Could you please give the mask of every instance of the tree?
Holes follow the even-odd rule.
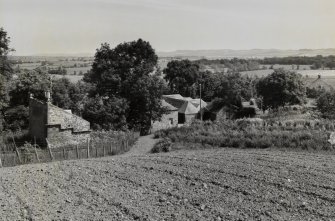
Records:
[[[134,83],[130,89],[131,98],[128,99],[129,103],[128,121],[132,129],[138,127],[142,134],[147,134],[150,129],[152,121],[160,120],[161,115],[165,113],[165,109],[161,107],[161,101],[163,93],[164,83],[162,80],[155,76],[144,76],[135,83]]]
[[[8,92],[9,94],[9,82],[12,77],[13,70],[12,69],[10,62],[9,62],[7,57],[9,53],[10,52],[14,50],[9,47],[10,39],[7,35],[7,32],[2,28],[0,28],[0,132],[1,132],[3,128],[4,118],[4,112],[7,107],[8,107],[9,99]]]
[[[102,97],[96,96],[88,99],[84,105],[83,112],[83,117],[90,122],[93,129],[98,130],[102,129],[107,130],[127,130],[126,112],[128,109],[128,103],[125,99],[121,98],[113,97],[103,99]]]
[[[10,63],[7,58],[8,53],[12,50],[9,47],[10,39],[7,35],[7,32],[2,28],[0,28],[0,110],[2,110],[7,106],[8,100],[8,82],[11,78],[12,76],[12,69]]]
[[[267,76],[260,79],[257,85],[257,91],[259,95],[263,98],[263,109],[272,108],[276,109],[281,106],[297,104],[301,104],[304,102],[306,93],[305,94],[305,89],[303,81],[301,75],[294,72],[288,71],[283,70],[285,69],[276,69],[273,73]]]
[[[45,92],[51,89],[51,80],[46,72],[39,69],[34,69],[36,70],[25,71],[18,75],[18,78],[13,81],[13,86],[10,92],[10,106],[13,107],[20,105],[29,106],[29,97],[32,93],[34,97],[41,100],[45,100]]]
[[[83,110],[83,106],[85,101],[86,95],[89,89],[88,85],[80,81],[79,82],[75,84],[71,82],[68,78],[63,77],[63,78],[53,80],[52,82],[52,86],[51,93],[52,102],[59,107],[66,109],[70,109],[76,114],[80,116]]]
[[[195,96],[194,89],[194,84],[196,84],[198,79],[199,79],[199,65],[191,62],[192,61],[186,60],[177,61],[179,60],[173,60],[168,63],[166,68],[163,71],[165,75],[164,79],[168,82],[168,86],[169,86],[172,93],[178,93],[182,95],[182,96],[193,97]]]
[[[105,104],[113,106],[114,101],[120,108],[125,108],[124,112],[120,111],[116,114],[120,117],[114,119],[123,119],[119,114],[125,114],[127,125],[132,129],[140,129],[142,134],[147,133],[147,127],[148,123],[161,117],[163,109],[160,102],[162,93],[161,79],[152,75],[157,71],[157,62],[158,58],[149,42],[140,40],[120,44],[112,50],[107,43],[101,45],[101,48],[97,49],[91,71],[84,75],[84,81],[92,83],[95,87],[90,93],[91,97],[98,97]],[[118,123],[114,121],[113,125]],[[127,105],[124,104],[126,100]]]
[[[326,92],[319,96],[317,100],[317,107],[318,109],[321,113],[323,118],[335,119],[335,92],[333,91],[329,91],[331,92]]]
[[[19,73],[17,79],[13,80],[9,93],[10,97],[10,101],[8,106],[4,112],[4,117],[5,123],[4,128],[11,130],[20,130],[28,128],[29,110],[28,106],[29,104],[29,97],[32,93],[36,99],[45,100],[44,92],[50,89],[51,81],[47,73],[37,69],[38,70],[26,71]]]

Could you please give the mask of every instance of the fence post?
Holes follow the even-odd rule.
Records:
[[[111,145],[110,143],[109,150],[111,156],[113,153],[113,143],[111,139]]]
[[[51,160],[52,162],[54,159],[54,157],[53,157],[49,142],[47,138],[46,139],[48,152],[49,152]]]
[[[98,145],[94,145],[96,154],[96,157],[98,157]],[[93,145],[92,146],[93,148]]]
[[[39,158],[36,147],[36,138],[34,135],[34,147],[35,155],[37,159],[38,162],[40,162]]]
[[[0,152],[0,167],[1,169],[3,167],[2,163],[2,159],[1,158],[2,154]]]
[[[77,142],[76,147],[76,151],[77,159],[79,159],[79,153],[78,146],[79,144]]]
[[[12,133],[12,138],[14,145],[16,154],[17,154],[19,161],[20,164],[22,164],[21,158],[19,152],[17,148],[13,134]]]
[[[62,147],[63,153],[63,157],[65,161],[66,158],[66,153],[65,146]]]
[[[106,152],[105,147],[106,146],[103,142],[103,156],[105,157],[106,156]]]
[[[87,140],[87,158],[91,157],[90,156],[90,152],[89,154],[90,150],[89,152],[90,146],[90,141],[88,137]]]

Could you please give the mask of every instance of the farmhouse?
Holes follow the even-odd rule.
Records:
[[[65,110],[58,107],[50,103],[50,94],[47,94],[48,101],[44,102],[36,99],[31,96],[29,104],[29,133],[32,138],[36,138],[37,142],[42,145],[46,145],[47,139],[51,147],[56,147],[61,146],[67,144],[74,144],[80,142],[85,142],[90,135],[90,123],[87,121],[73,114],[72,114],[71,110]]]
[[[210,102],[205,108],[203,112],[203,120],[209,120],[214,121],[218,119],[232,119],[234,114],[230,113],[229,109],[226,105],[214,102]]]
[[[335,89],[329,84],[321,78],[321,75],[318,75],[317,79],[314,80],[307,85],[307,88],[316,90],[320,90],[331,91]]]
[[[260,113],[260,111],[256,103],[255,99],[251,98],[249,101],[245,101],[241,102],[242,106],[240,109],[237,113],[233,113],[227,106],[224,102],[220,101],[214,101],[208,104],[203,110],[203,120],[209,120],[213,121],[221,119],[230,119],[242,117],[253,117]]]
[[[167,114],[163,115],[161,120],[153,122],[151,130],[153,132],[158,130],[180,125],[181,124],[190,123],[193,119],[197,118],[200,110],[200,102],[201,104],[201,108],[205,107],[208,104],[204,101],[199,99],[195,99],[188,97],[184,97],[179,94],[173,94],[171,95],[163,95],[162,106],[167,108],[168,112]]]

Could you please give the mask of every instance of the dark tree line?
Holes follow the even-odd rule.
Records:
[[[277,109],[281,106],[297,104],[303,104],[305,100],[306,96],[305,86],[301,75],[294,72],[278,69],[268,76],[260,78],[244,76],[237,72],[221,73],[223,72],[212,73],[208,71],[204,72],[200,71],[197,62],[194,63],[188,60],[183,60],[179,61],[171,61],[164,70],[165,78],[172,93],[178,93],[184,96],[199,97],[200,83],[202,86],[202,97],[205,101],[209,102],[214,100],[216,104],[226,105],[231,112],[237,116],[243,117],[242,101],[249,101],[251,97],[258,101],[259,106],[263,109]]]
[[[178,93],[185,97],[200,98],[200,84],[202,91],[202,99],[208,102],[215,100],[215,102],[227,106],[233,113],[237,113],[242,106],[242,100],[248,100],[257,94],[255,90],[256,79],[244,76],[237,72],[232,72],[224,73],[220,72],[214,73],[207,71],[200,71],[199,66],[196,62],[192,62],[188,60],[175,60],[168,63],[167,67],[164,70],[165,77],[164,78],[167,82],[171,93]]]
[[[9,45],[11,39],[7,36],[7,32],[2,28],[0,28],[0,131],[3,129],[4,125],[4,112],[7,107],[8,107],[9,101],[9,84],[11,77],[12,79],[12,74],[13,70],[12,69],[10,63],[7,58],[8,53],[12,51],[12,50]]]
[[[257,59],[244,59],[234,58],[232,59],[213,59],[215,60],[202,59],[194,61],[194,63],[200,66],[205,66],[220,65],[224,65],[225,67],[226,68],[233,72],[250,71],[254,70],[258,70],[259,68],[260,63],[259,62]]]
[[[320,69],[324,68],[333,69],[335,68],[335,55],[325,56],[319,55],[311,57],[304,56],[300,56],[278,57],[273,57],[261,59],[240,59],[236,58],[230,59],[213,59],[215,60],[201,59],[193,62],[200,66],[205,66],[222,65],[231,71],[236,72],[244,71],[259,70],[261,65],[273,65],[277,64],[282,65],[310,65],[312,69]]]
[[[325,68],[334,69],[335,67],[335,56],[331,55],[329,56],[325,56],[320,55],[312,57],[302,56],[282,57],[276,57],[260,59],[259,62],[261,64],[266,64],[270,65],[274,64],[289,65],[311,65],[312,70],[313,69],[318,69]]]
[[[105,43],[97,50],[91,71],[85,75],[84,80],[75,84],[70,82],[67,78],[53,79],[47,69],[39,68],[32,70],[24,70],[20,72],[13,79],[13,71],[7,57],[10,51],[8,34],[0,28],[0,50],[1,54],[0,93],[0,119],[1,125],[0,130],[22,130],[28,127],[29,112],[28,108],[30,94],[41,100],[45,100],[44,92],[50,91],[52,96],[52,102],[61,108],[68,109],[90,121],[94,129],[117,130],[124,130],[131,129],[138,130],[143,134],[147,134],[151,126],[151,122],[160,119],[165,110],[161,105],[161,96],[167,88],[163,80],[159,77],[160,71],[157,65],[158,58],[154,50],[149,43],[140,39],[132,42],[123,43],[112,49]]]

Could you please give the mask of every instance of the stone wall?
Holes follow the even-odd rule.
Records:
[[[163,115],[161,120],[153,122],[151,130],[151,132],[154,132],[163,129],[165,129],[179,125],[178,124],[178,111],[170,111],[170,113],[166,114]]]
[[[185,114],[185,124],[189,124],[190,123],[195,119],[197,114]]]
[[[55,148],[66,145],[74,145],[82,143],[86,143],[88,138],[90,137],[90,131],[76,132],[75,132],[71,129],[62,129],[61,130],[60,125],[49,125],[47,129],[48,136],[48,140],[50,144],[51,148]]]
[[[45,127],[47,123],[47,106],[45,103],[32,98],[30,99],[29,110],[29,131],[31,138],[36,137],[38,143],[45,143],[45,138],[47,134],[46,127]]]
[[[64,145],[71,144],[75,144],[78,142],[85,142],[90,135],[90,123],[87,121],[56,106],[55,106],[50,103],[39,101],[33,98],[30,99],[29,118],[29,131],[31,138],[36,137],[38,143],[42,145],[46,145],[46,138],[47,138],[51,147],[58,147]]]
[[[51,104],[49,104],[48,107],[48,125],[61,125],[61,129],[73,128],[74,133],[75,132],[82,131],[89,131],[90,129],[90,124],[89,122],[85,120],[58,107]]]

